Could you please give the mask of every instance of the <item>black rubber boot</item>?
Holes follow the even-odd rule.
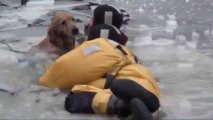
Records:
[[[131,114],[130,110],[129,105],[128,105],[123,101],[120,99],[119,99],[113,95],[112,95],[109,100],[108,103],[107,107],[107,111],[108,115],[117,115],[119,117],[126,117],[130,115]]]
[[[90,92],[74,93],[70,92],[70,94],[66,97],[64,107],[67,112],[72,113],[79,113],[90,114],[94,114],[94,112],[92,108],[92,101],[96,93]]]
[[[154,120],[153,116],[152,115],[149,111],[144,103],[140,100],[136,98],[132,98],[134,99],[130,100],[129,107],[130,107],[133,119],[134,120]]]
[[[122,79],[118,80],[114,80],[110,87],[111,90],[115,96],[121,99],[126,103],[130,103],[130,102],[133,98],[137,98],[145,104],[148,109],[151,113],[155,112],[160,106],[160,104],[158,98],[153,94],[135,82],[130,80],[125,79]]]

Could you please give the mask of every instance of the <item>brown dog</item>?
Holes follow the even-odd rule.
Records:
[[[47,37],[41,42],[38,45],[34,46],[40,50],[50,53],[61,55],[71,50],[75,47],[76,42],[75,41],[75,34],[76,36],[79,32],[77,27],[76,26],[75,21],[73,16],[70,12],[64,11],[58,11],[54,17],[53,17],[51,25],[48,30]]]

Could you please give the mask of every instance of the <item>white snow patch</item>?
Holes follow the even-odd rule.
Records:
[[[186,3],[190,2],[190,0],[185,0]]]
[[[27,6],[34,5],[53,5],[54,4],[54,0],[30,0],[27,4]]]
[[[191,110],[192,106],[190,102],[188,100],[184,99],[180,101],[180,107],[186,110],[186,109]]]
[[[178,25],[176,20],[168,20],[167,23],[167,27],[166,25],[165,31],[169,33],[173,33],[176,28],[177,30],[177,27]]]
[[[178,64],[177,64],[179,68],[184,68],[193,67],[195,65],[192,63],[180,63]]]
[[[167,39],[162,39],[152,40],[152,36],[150,33],[149,35],[142,37],[137,37],[132,43],[133,46],[169,46],[174,44],[175,42],[173,40]]]

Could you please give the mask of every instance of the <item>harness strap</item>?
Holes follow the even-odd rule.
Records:
[[[120,65],[115,66],[115,68],[110,72],[105,75],[106,80],[104,88],[107,89],[109,88],[117,75],[120,70],[126,66],[132,63],[130,62],[122,62],[120,63],[118,64]],[[126,51],[125,51],[121,45],[117,45],[116,47],[119,51],[120,50],[121,53],[126,56],[127,55],[128,55]]]
[[[128,55],[126,51],[123,49],[121,45],[119,45],[115,47],[118,48],[121,52],[123,55]]]

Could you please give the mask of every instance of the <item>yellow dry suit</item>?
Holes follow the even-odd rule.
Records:
[[[85,42],[75,49],[65,54],[56,60],[47,70],[41,77],[39,81],[40,84],[47,87],[54,88],[66,89],[70,89],[75,85],[83,84],[87,84],[94,81],[95,80],[104,77],[106,73],[107,73],[117,66],[122,66],[131,62],[132,61],[129,61],[128,57],[124,56],[121,52],[117,47],[118,44],[112,41],[106,39],[100,38],[94,40]]]
[[[135,62],[131,52],[127,47],[122,46],[117,43],[107,39],[101,38],[85,42],[75,49],[69,52],[57,59],[55,63],[53,63],[40,79],[39,82],[41,85],[52,88],[69,89],[74,93],[89,92],[95,92],[96,94],[92,101],[92,108],[95,113],[100,114],[107,114],[107,105],[110,98],[113,94],[111,90],[109,89],[112,82],[114,81],[118,81],[121,79],[127,79],[133,82],[142,87],[147,91],[154,95],[159,100],[159,89],[157,84],[152,75],[147,68]]]
[[[152,75],[144,66],[137,64],[131,64],[122,68],[117,74],[114,80],[117,81],[115,80],[119,81],[119,79],[127,79],[133,81],[144,88],[148,91],[152,93],[154,95],[159,99],[160,95],[160,92],[157,84],[156,81]],[[110,98],[113,94],[110,89],[103,89],[107,82],[106,78],[101,78],[103,79],[98,79],[97,81],[93,81],[92,84],[88,85],[77,85],[73,87],[71,91],[75,93],[86,92],[84,91],[91,92],[95,92],[97,93],[94,98],[92,103],[92,107],[95,113],[100,114],[107,114],[107,105]]]

